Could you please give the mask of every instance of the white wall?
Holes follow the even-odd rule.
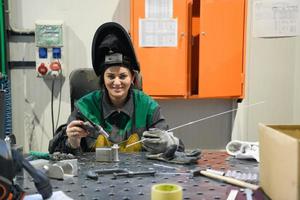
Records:
[[[294,101],[293,118],[293,123],[296,124],[300,124],[300,37],[298,37],[295,43],[296,47],[295,56],[295,64],[294,83]],[[299,13],[299,17],[300,19],[300,15]],[[299,18],[299,22],[300,24],[300,20]]]
[[[10,0],[10,24],[14,30],[34,30],[34,24],[36,20],[55,20],[62,19],[64,22],[64,49],[66,61],[66,66],[63,70],[65,77],[62,83],[62,90],[60,115],[58,124],[65,123],[70,112],[68,76],[73,69],[84,67],[91,67],[91,45],[93,36],[96,30],[102,23],[110,21],[116,21],[122,24],[125,28],[129,29],[129,0],[112,0],[108,1],[102,0],[91,0],[87,1],[71,0],[60,1],[56,0],[47,1],[33,0],[21,1],[23,0]],[[13,130],[19,144],[24,145],[24,151],[33,150],[46,151],[48,146],[48,142],[52,137],[51,112],[51,80],[45,80],[36,77],[35,69],[29,68],[13,68],[11,72],[13,119]],[[9,45],[10,49],[10,61],[35,61],[34,44],[34,37],[31,42],[29,38],[13,36]],[[56,123],[59,106],[59,101],[60,81],[57,79],[54,89],[55,96],[54,107],[54,117]]]
[[[299,94],[300,90],[299,78],[300,68],[299,52],[300,48],[299,37],[267,38],[256,38],[252,36],[252,8],[253,0],[249,0],[248,5],[248,18],[247,45],[246,68],[246,95],[243,103],[244,105],[251,104],[262,101],[266,102],[250,109],[239,111],[233,134],[236,139],[255,141],[258,141],[258,123],[273,124],[287,124],[300,123],[299,117],[300,109],[299,102],[300,98]]]

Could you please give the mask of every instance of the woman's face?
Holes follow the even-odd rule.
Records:
[[[105,70],[104,75],[104,83],[109,95],[114,104],[115,99],[116,101],[125,100],[127,96],[131,83],[133,79],[133,76],[128,68],[120,66],[112,66]]]

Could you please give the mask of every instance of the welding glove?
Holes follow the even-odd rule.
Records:
[[[148,154],[145,156],[149,159],[158,160],[170,163],[179,164],[196,164],[198,159],[200,158],[201,151],[198,149],[193,150],[184,152],[177,151],[177,147],[176,145],[172,145],[168,147],[165,152],[157,154]]]
[[[147,131],[143,132],[142,140],[142,144],[145,149],[152,154],[156,154],[165,152],[168,147],[172,145],[176,145],[176,149],[179,145],[179,139],[172,134],[174,133],[163,130],[162,130],[155,128],[154,128]]]
[[[259,143],[257,142],[249,142],[243,141],[233,140],[226,145],[226,150],[228,154],[234,156],[235,158],[242,159],[255,159],[258,163],[259,161]]]

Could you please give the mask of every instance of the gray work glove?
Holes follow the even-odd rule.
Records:
[[[174,133],[163,130],[162,130],[155,128],[154,128],[147,131],[143,132],[142,141],[143,146],[146,150],[152,154],[156,154],[165,152],[168,147],[172,145],[176,145],[176,149],[178,147],[179,143],[179,139],[172,134]]]
[[[175,150],[177,150],[177,146],[175,145],[170,145],[164,153],[154,154],[149,154],[145,156],[149,159],[158,160],[171,163],[180,164],[196,164],[198,160],[200,157],[201,151],[198,149],[193,150],[185,152],[180,152]]]

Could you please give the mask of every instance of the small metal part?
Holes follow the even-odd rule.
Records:
[[[76,159],[71,159],[67,160],[62,160],[57,163],[58,165],[62,166],[65,175],[77,176],[78,174],[78,160]]]
[[[189,171],[192,177],[200,176],[201,175],[200,171],[201,173],[201,169],[197,168]]]
[[[120,161],[119,158],[119,153],[118,155],[119,148],[118,144],[115,144],[111,147],[112,151],[112,156],[113,162],[119,162]]]
[[[96,180],[98,180],[98,175],[102,174],[106,174],[121,173],[125,173],[129,171],[127,169],[113,168],[111,169],[105,169],[91,170],[87,172],[86,176],[89,178]]]
[[[165,165],[155,163],[152,165],[165,168],[169,169],[178,170],[179,170],[179,168],[171,166]]]
[[[231,190],[227,198],[227,200],[235,200],[238,194],[238,190]]]
[[[217,170],[211,169],[206,169],[206,171],[217,174],[217,175],[224,176],[225,172]]]
[[[113,158],[112,160],[112,149],[110,148],[96,148],[96,154],[95,152],[96,157],[96,161],[105,162],[112,162]]]
[[[119,153],[118,155],[119,148],[118,144],[114,144],[111,148],[96,148],[96,161],[105,162],[119,162]]]
[[[113,173],[114,177],[117,178],[119,176],[124,176],[130,178],[136,176],[145,175],[149,176],[147,175],[154,176],[156,173],[156,171],[143,171],[135,172],[129,171],[127,172],[117,173]]]
[[[252,183],[254,183],[258,182],[258,174],[254,173],[248,173],[232,170],[228,170],[225,174],[226,177],[230,177],[240,180]]]
[[[65,179],[64,178],[64,172],[62,167],[56,164],[52,164],[54,165],[45,165],[44,168],[46,175],[50,178],[61,180]]]
[[[252,195],[253,193],[251,189],[246,188],[244,192],[246,193],[246,200],[253,200]]]
[[[50,178],[61,180],[63,180],[65,176],[77,176],[78,172],[77,161],[77,159],[71,159],[73,160],[68,160],[60,161],[54,164],[48,164],[43,166],[43,168],[45,171],[46,175]]]

